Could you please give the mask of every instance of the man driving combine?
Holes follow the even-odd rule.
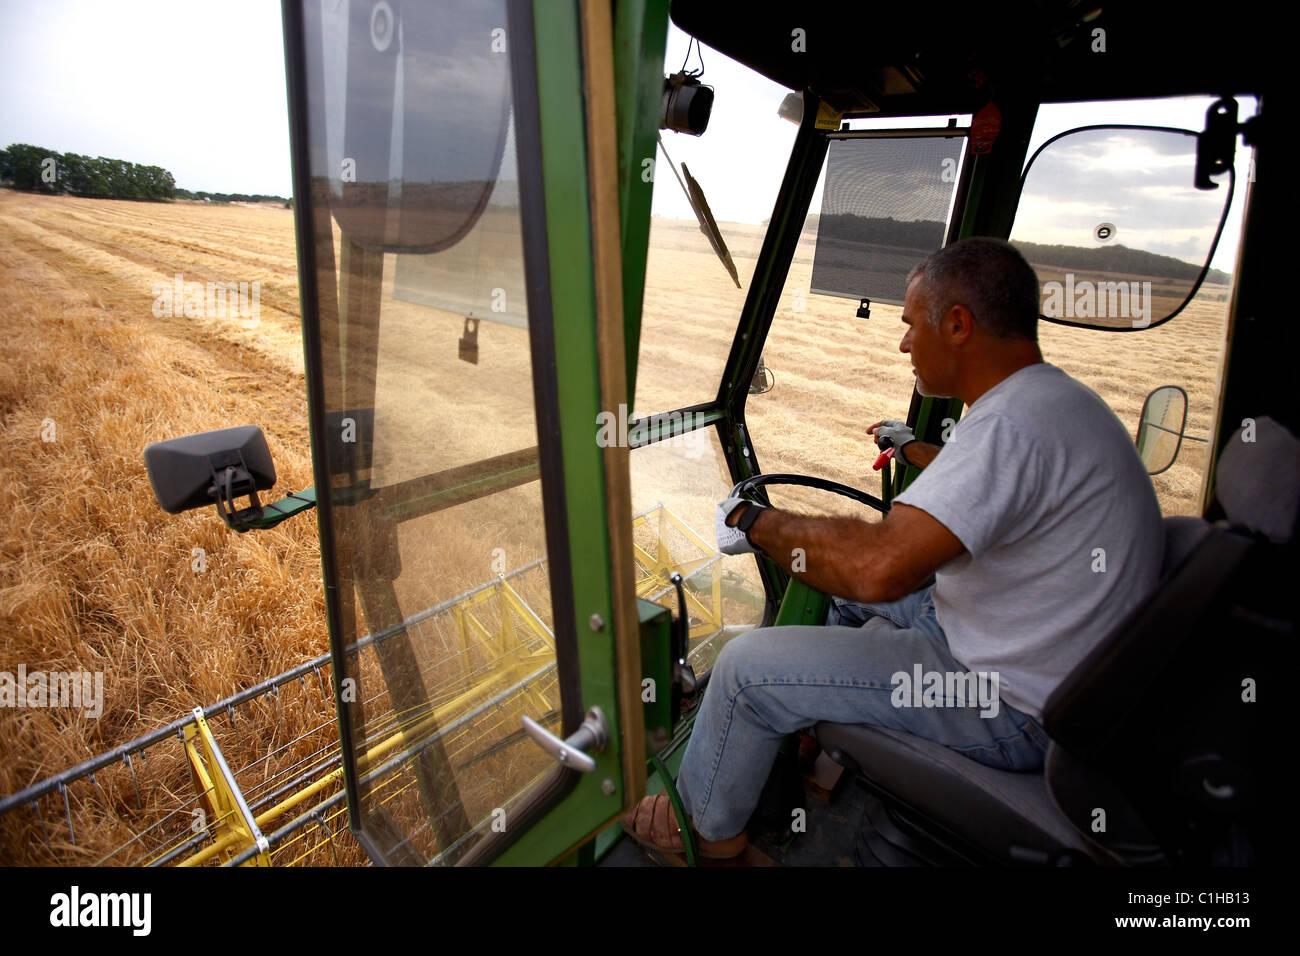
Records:
[[[783,736],[822,721],[869,724],[904,731],[945,745],[993,768],[1028,771],[1042,768],[1048,740],[1039,724],[1046,699],[1072,668],[1156,587],[1164,532],[1154,490],[1125,428],[1098,395],[1043,359],[1037,342],[1038,278],[1019,252],[1000,239],[974,238],[951,244],[928,257],[908,278],[900,351],[910,355],[920,395],[961,398],[968,410],[943,447],[921,443],[901,421],[877,421],[867,431],[922,473],[877,524],[850,518],[804,516],[729,497],[718,506],[718,538],[724,554],[763,551],[799,579],[835,598],[829,626],[774,627],[750,631],[727,644],[713,669],[679,774],[678,788],[704,857],[729,858],[744,852],[746,831]],[[681,852],[682,838],[666,794],[645,798],[623,821],[636,840],[658,851]]]

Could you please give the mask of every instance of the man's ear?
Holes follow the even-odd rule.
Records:
[[[974,320],[973,315],[967,307],[958,304],[951,307],[943,318],[943,327],[951,344],[956,345],[961,345],[968,341],[974,332]]]

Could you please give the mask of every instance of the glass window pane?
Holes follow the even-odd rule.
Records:
[[[1099,393],[1133,435],[1144,398],[1150,390],[1169,383],[1183,387],[1188,396],[1185,436],[1173,466],[1151,479],[1164,515],[1200,515],[1209,462],[1208,441],[1213,437],[1223,370],[1224,347],[1244,189],[1249,177],[1252,150],[1238,147],[1236,169],[1237,191],[1208,276],[1186,308],[1167,324],[1124,334],[1123,349],[1116,350],[1114,335],[1040,321],[1039,337],[1044,357]],[[1211,234],[1186,231],[1186,217],[1205,204],[1221,204],[1227,199],[1228,177],[1219,177],[1220,189],[1199,193],[1191,187],[1194,164],[1194,140],[1180,136],[1193,144],[1191,153],[1184,146],[1159,154],[1155,169],[1134,160],[1143,153],[1127,149],[1114,156],[1093,155],[1091,164],[1108,163],[1113,197],[1128,201],[1130,221],[1111,241],[1189,262],[1203,262]],[[1052,104],[1041,107],[1030,144],[1031,152],[1052,137],[1083,125],[1118,122],[1200,129],[1214,97],[1191,97],[1098,104]],[[1081,230],[1096,225],[1086,217],[1065,216],[1053,224],[1051,209],[1041,206],[1037,212],[1022,201],[1012,239],[1035,239],[1026,229],[1038,232],[1038,243],[1101,248],[1090,233],[1080,240]],[[1157,199],[1185,195],[1191,206],[1166,209],[1180,228],[1153,232],[1148,225],[1158,206],[1133,204],[1144,192]],[[1241,99],[1241,122],[1259,108],[1253,98]],[[1095,131],[1077,143],[1102,144],[1103,131]],[[1068,229],[1073,221],[1076,238],[1047,231],[1055,226]],[[1176,184],[1176,189],[1151,188],[1160,178]],[[1090,189],[1087,194],[1095,201],[1112,202]],[[1115,171],[1129,169],[1128,182]],[[1073,136],[1056,141],[1069,145]],[[1128,147],[1146,142],[1129,140]]]
[[[358,775],[364,835],[380,855],[392,863],[453,863],[555,763],[520,730],[523,713],[558,733],[560,708],[524,279],[518,161],[514,146],[509,55],[496,34],[508,23],[505,2],[446,0],[427,5],[305,3],[316,258],[326,419],[317,425],[329,460],[333,549],[346,651],[343,690]]]
[[[654,193],[633,416],[637,417],[715,400],[758,254],[797,131],[796,125],[777,114],[790,91],[709,47],[703,45],[704,84],[715,86],[715,100],[708,129],[699,137],[664,130],[654,169]],[[704,234],[679,181],[684,166],[701,187],[738,274],[739,289]],[[689,36],[670,26],[665,65],[672,70],[685,60]]]
[[[883,473],[871,470],[879,452],[865,427],[883,418],[906,419],[914,381],[910,360],[898,350],[904,331],[901,306],[872,302],[869,319],[857,318],[857,300],[811,292],[815,250],[818,246],[820,215],[814,211],[807,217],[764,348],[763,360],[771,375],[771,389],[747,396],[746,419],[761,470],[768,474],[785,472],[828,478],[880,497]],[[880,513],[846,498],[823,491],[789,486],[772,486],[768,492],[773,505],[807,513],[846,515],[876,521]],[[919,250],[903,274],[925,256]],[[943,169],[935,164],[934,175],[939,178]],[[824,166],[819,191],[826,183]]]
[[[717,550],[715,523],[717,506],[732,486],[715,427],[707,427],[648,446],[632,450],[630,460],[633,500],[634,543],[638,569],[637,596],[670,608],[677,615],[677,599],[669,578],[675,570],[683,575],[690,614],[690,661],[698,676],[707,671],[728,639],[760,625],[764,608],[763,587],[752,555],[721,555]]]

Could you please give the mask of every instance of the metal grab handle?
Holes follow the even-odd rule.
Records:
[[[584,751],[590,750],[601,752],[609,741],[608,727],[600,707],[593,706],[589,710],[583,723],[567,740],[561,740],[526,715],[521,717],[524,729],[541,747],[563,765],[582,772],[593,772],[596,768],[596,761]]]

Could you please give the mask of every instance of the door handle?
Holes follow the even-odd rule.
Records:
[[[526,715],[522,717],[523,728],[544,750],[552,755],[560,764],[582,772],[595,771],[596,762],[586,751],[601,752],[609,741],[608,727],[603,713],[599,707],[594,706],[589,709],[582,725],[567,740],[561,740]]]

